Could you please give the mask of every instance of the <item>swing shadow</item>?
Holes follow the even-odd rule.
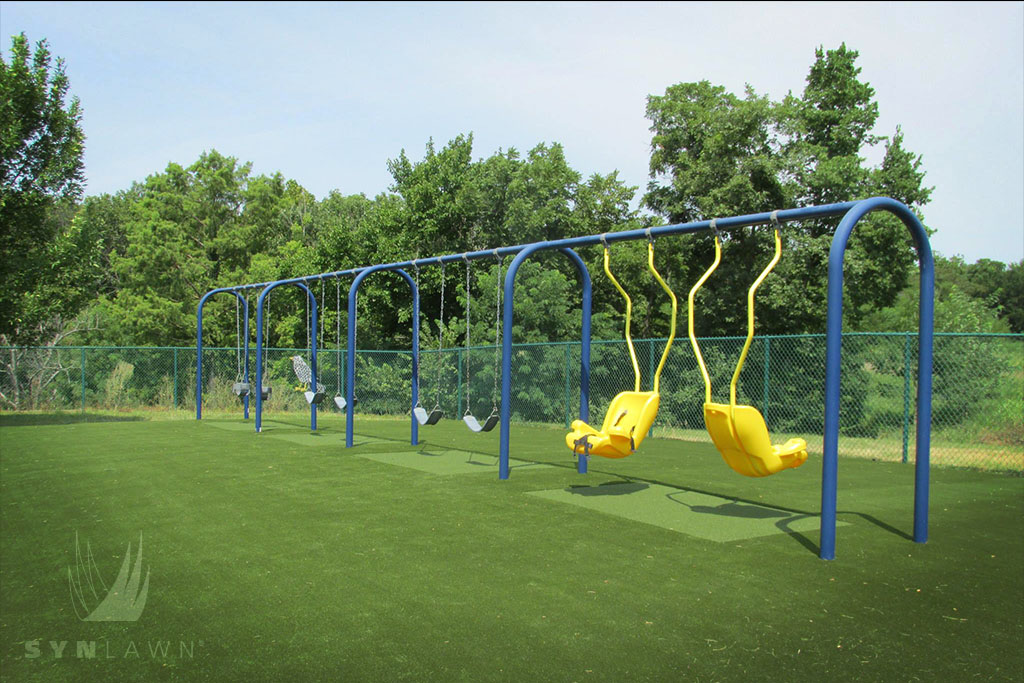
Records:
[[[424,448],[415,452],[419,455],[433,458],[442,457],[451,453],[465,453],[467,458],[465,464],[486,468],[496,468],[500,462],[499,456],[494,454],[476,450],[471,450],[460,448],[444,447],[426,444]],[[509,463],[510,469],[514,469],[537,465],[546,465],[550,464],[537,461],[530,461],[517,458]],[[476,460],[476,457],[492,458],[493,462],[484,462]],[[436,449],[436,452],[430,452],[430,448]]]
[[[735,497],[726,497],[714,492],[680,485],[659,480],[625,476],[616,473],[592,469],[591,473],[620,477],[618,481],[607,482],[597,486],[573,485],[566,489],[569,493],[582,496],[627,495],[634,494],[655,485],[676,489],[680,493],[687,492],[727,499],[725,503],[716,506],[690,505],[672,498],[673,494],[667,494],[667,498],[673,502],[682,505],[699,514],[709,514],[736,518],[759,519],[779,518],[775,525],[780,530],[816,556],[820,555],[820,544],[805,533],[791,528],[792,523],[805,519],[814,518],[820,519],[821,513],[778,505],[767,505],[761,502]],[[839,510],[836,515],[857,517],[893,535],[906,540],[913,540],[912,535],[872,515],[852,510]],[[611,486],[606,492],[600,489]]]
[[[744,504],[737,500],[731,500],[716,506],[702,505],[691,505],[674,497],[684,492],[680,491],[679,493],[667,494],[666,498],[672,502],[686,507],[692,512],[700,514],[709,514],[719,516],[742,519],[762,519],[785,518],[779,521],[785,521],[792,518],[792,513],[761,504],[751,505]],[[806,516],[801,514],[801,518]]]
[[[650,484],[633,481],[612,481],[610,482],[605,482],[596,486],[582,485],[572,485],[566,490],[571,494],[586,497],[597,497],[630,495],[649,488]]]

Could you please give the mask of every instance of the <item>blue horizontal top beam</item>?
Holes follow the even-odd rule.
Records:
[[[263,288],[273,284],[309,283],[314,281],[358,274],[370,267],[380,270],[391,270],[409,267],[416,267],[518,254],[524,250],[542,245],[544,249],[572,248],[597,244],[684,234],[705,231],[711,228],[711,220],[694,222],[569,238],[454,254],[427,257],[373,266],[367,266],[275,281],[220,288],[216,291],[224,291]],[[859,202],[846,202],[818,206],[774,211],[776,219],[781,223],[838,216],[844,214]],[[740,216],[715,219],[715,228],[724,231],[771,223],[773,211]]]

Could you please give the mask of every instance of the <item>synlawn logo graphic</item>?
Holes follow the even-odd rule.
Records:
[[[149,584],[149,570],[147,570],[143,586],[139,589],[142,565],[142,540],[141,533],[135,565],[131,569],[131,547],[129,543],[119,574],[109,589],[99,572],[88,543],[86,553],[83,558],[76,531],[75,546],[76,565],[74,571],[68,567],[69,587],[76,616],[83,621],[138,621],[145,606]]]

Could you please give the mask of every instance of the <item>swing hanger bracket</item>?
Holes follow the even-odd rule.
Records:
[[[722,235],[717,225],[717,218],[713,218],[710,222],[710,229],[713,233],[715,237],[721,241]]]

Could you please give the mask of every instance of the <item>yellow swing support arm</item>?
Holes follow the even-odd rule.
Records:
[[[715,227],[715,220],[712,220],[712,229],[716,231],[714,238],[715,250],[715,258],[713,263],[705,272],[690,291],[688,298],[688,328],[689,338],[697,360],[705,385],[705,403],[712,403],[712,395],[711,380],[695,336],[694,315],[694,302],[696,293],[717,268],[721,260],[721,243]]]
[[[649,238],[648,245],[648,268],[665,292],[671,297],[672,307],[670,326],[670,334],[659,363],[656,370],[653,383],[653,392],[658,395],[659,392],[660,375],[667,359],[669,352],[674,340],[676,327],[677,315],[677,300],[675,294],[655,268],[654,263],[654,247],[653,240]]]
[[[781,256],[781,241],[779,231],[775,227],[774,232],[775,251],[773,259],[761,273],[748,290],[747,299],[748,334],[730,383],[730,405],[734,413],[736,404],[737,383],[754,335],[754,325],[755,321],[754,304],[756,290],[778,262]]]
[[[607,243],[602,234],[602,242],[604,245],[604,270],[607,276],[625,300],[626,304],[625,335],[635,376],[634,391],[640,392],[641,379],[639,366],[633,342],[631,338],[630,328],[631,324],[631,299],[627,293],[610,271],[610,253]]]

